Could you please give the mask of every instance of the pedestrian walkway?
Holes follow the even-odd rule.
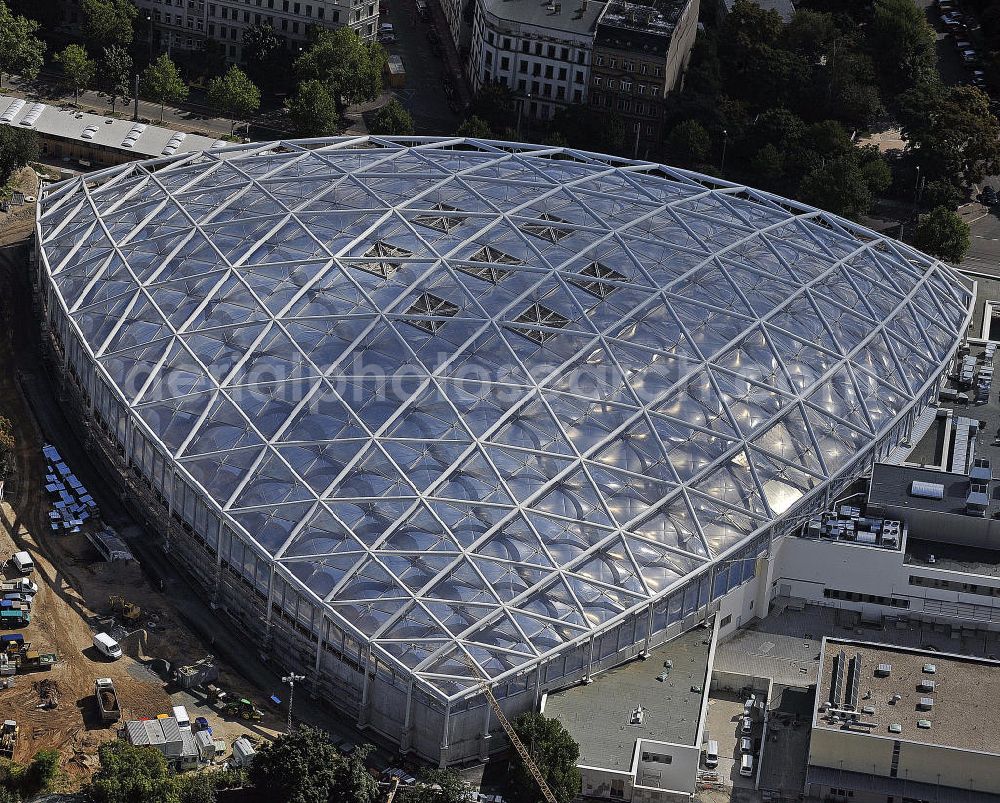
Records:
[[[456,48],[447,19],[444,13],[439,0],[430,0],[428,7],[431,13],[433,23],[438,33],[445,56],[447,72],[452,78],[463,108],[467,107],[472,101],[473,97],[466,75],[461,57]]]

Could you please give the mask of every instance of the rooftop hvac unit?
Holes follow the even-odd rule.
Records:
[[[917,727],[923,729],[931,729],[931,721],[926,719],[922,719],[917,721]]]
[[[918,683],[917,687],[918,691],[923,692],[933,692],[936,685],[935,681],[931,680],[923,680]]]
[[[877,544],[877,537],[874,533],[862,531],[857,533],[856,539],[858,543],[867,544]]]
[[[925,663],[922,667],[922,672],[925,674],[936,674],[936,665],[932,663]]]
[[[891,675],[892,665],[887,663],[881,663],[876,667],[875,674],[876,677],[887,677]]]
[[[943,499],[944,493],[944,485],[941,483],[934,483],[914,480],[911,485],[910,494],[915,497],[939,500]]]
[[[921,697],[918,702],[917,709],[924,710],[929,710],[933,708],[934,702],[933,698],[929,697]]]
[[[902,726],[898,723],[893,723],[888,726],[888,732],[895,734],[900,734],[902,731]]]

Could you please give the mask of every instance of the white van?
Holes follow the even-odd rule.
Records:
[[[11,559],[11,563],[18,572],[22,574],[31,574],[34,570],[34,564],[30,554],[26,551],[21,551],[14,554]]]
[[[718,764],[719,749],[717,740],[708,740],[705,755],[705,765],[709,768],[715,768]]]
[[[176,719],[179,729],[190,731],[191,729],[191,722],[185,707],[181,705],[173,706],[172,711],[173,717]]]
[[[123,654],[120,645],[105,632],[96,633],[93,639],[93,646],[103,655],[113,660],[119,659]]]
[[[746,754],[741,756],[739,775],[746,777],[752,776],[753,772],[753,766],[754,760],[752,755]]]

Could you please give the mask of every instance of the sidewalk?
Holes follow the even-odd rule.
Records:
[[[463,107],[468,107],[473,99],[461,58],[457,51],[447,19],[441,7],[440,0],[431,0],[428,5],[431,12],[432,22],[437,32],[446,57],[447,70],[451,75]]]
[[[152,124],[185,132],[218,138],[231,135],[232,123],[230,119],[214,116],[214,110],[209,106],[195,102],[186,103],[179,107],[164,106],[162,123],[160,120],[160,105],[140,99],[139,108],[140,119],[149,120]],[[73,93],[67,93],[53,74],[47,73],[34,80],[25,79],[15,75],[4,76],[4,82],[0,94],[40,101],[58,106],[74,106]],[[105,95],[93,90],[86,90],[79,93],[79,107],[81,111],[110,116],[111,107]],[[269,126],[275,121],[263,118],[252,122],[254,127],[273,133],[276,139],[286,135],[282,129]],[[117,103],[115,116],[125,119],[132,119],[133,105]],[[244,127],[244,123],[237,123],[237,130]]]

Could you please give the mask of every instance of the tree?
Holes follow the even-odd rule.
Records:
[[[341,110],[348,105],[373,100],[382,92],[383,85],[382,78],[387,59],[384,49],[376,43],[365,42],[350,27],[342,27],[335,30],[323,29],[315,33],[315,40],[310,48],[295,61],[295,71],[301,80],[318,80],[323,82]]]
[[[371,117],[368,124],[370,133],[378,135],[408,135],[413,133],[413,120],[411,115],[394,97],[385,105],[376,111]]]
[[[568,803],[578,796],[581,790],[581,777],[576,765],[579,754],[579,747],[559,721],[534,712],[525,712],[517,717],[512,726],[525,745],[530,745],[532,756],[559,803]],[[520,756],[511,759],[508,780],[509,799],[515,803],[537,803],[541,798],[537,785]]]
[[[700,123],[694,120],[687,120],[676,125],[667,137],[666,146],[670,158],[680,166],[689,167],[700,164],[706,160],[711,146],[711,139],[708,133]]]
[[[908,100],[917,104],[909,111],[910,117],[905,133],[909,136],[909,147],[914,150],[927,175],[956,182],[963,179],[968,183],[979,183],[985,176],[1000,172],[1000,122],[991,110],[989,97],[976,87],[955,86],[941,92],[907,96]],[[920,103],[928,104],[921,110]]]
[[[511,126],[513,121],[519,117],[519,103],[524,101],[518,101],[507,86],[500,84],[488,84],[481,88],[473,99],[470,110],[473,118],[484,122],[491,131],[501,131]]]
[[[26,794],[36,794],[46,790],[55,777],[59,768],[60,758],[58,751],[50,749],[36,752],[31,761],[25,770],[22,780],[22,785]]]
[[[254,24],[244,28],[242,35],[244,61],[248,74],[255,83],[262,86],[273,87],[286,86],[291,79],[291,57],[283,41],[271,26],[266,24]]]
[[[926,215],[921,216],[915,233],[914,246],[932,256],[955,263],[961,262],[970,247],[970,226],[955,212],[943,206],[939,206]]]
[[[299,136],[312,137],[325,136],[336,132],[340,122],[340,116],[336,103],[323,82],[313,79],[301,82],[296,93],[288,102],[289,116],[295,126],[296,132]]]
[[[212,79],[208,88],[208,102],[232,119],[232,132],[234,132],[237,120],[245,121],[260,108],[261,100],[260,91],[244,72],[233,65],[223,76]]]
[[[425,769],[420,776],[421,784],[412,789],[406,799],[408,803],[466,803],[469,799],[470,787],[456,771],[448,769],[433,769]]]
[[[30,18],[13,14],[5,3],[0,0],[0,87],[5,73],[16,73],[24,77],[32,79],[38,75],[43,64],[46,44],[35,35],[40,27],[38,22]]]
[[[5,184],[14,172],[38,157],[37,133],[33,130],[0,125],[0,185]],[[5,466],[9,463],[13,446],[7,444],[7,439],[12,438],[10,421],[0,416],[0,467]]]
[[[321,730],[305,726],[299,726],[290,733],[281,736],[259,750],[249,770],[249,780],[261,799],[279,801],[283,803],[323,803],[333,799],[332,791],[338,783],[339,774],[346,762]]]
[[[96,62],[89,57],[85,49],[79,45],[71,44],[55,56],[54,60],[60,67],[64,76],[63,80],[74,91],[74,102],[78,105],[79,91],[88,87],[95,77],[97,68]]]
[[[168,772],[166,762],[162,754],[150,747],[132,745],[122,739],[100,745],[98,752],[100,766],[87,789],[89,799],[95,803],[180,803],[174,779]]]
[[[379,786],[368,770],[365,762],[372,749],[371,745],[363,745],[352,752],[350,756],[343,760],[336,770],[335,784],[332,797],[338,803],[377,803],[381,797]]]
[[[627,146],[624,120],[612,111],[598,117],[589,107],[577,104],[572,104],[558,111],[552,121],[552,128],[562,134],[571,147],[603,153],[622,153]]]
[[[104,71],[104,93],[109,97],[113,115],[117,100],[121,99],[124,103],[131,97],[132,87],[132,58],[123,46],[113,45],[104,49],[103,67]]]
[[[898,90],[937,79],[935,42],[936,35],[926,18],[924,11],[911,0],[874,0],[874,17],[871,29],[871,45],[882,66],[881,74],[885,77],[890,88]]]
[[[97,47],[105,48],[113,46],[127,47],[132,43],[134,32],[133,26],[138,13],[136,6],[129,0],[82,0],[81,4],[84,16],[83,31],[86,39]]]
[[[456,132],[458,136],[482,139],[489,139],[496,138],[488,123],[480,117],[473,115],[465,120],[459,127]]]
[[[188,87],[184,82],[177,67],[167,54],[163,54],[147,66],[141,77],[142,92],[155,102],[159,103],[161,107],[160,121],[162,122],[165,103],[178,103],[184,101],[188,95]]]

